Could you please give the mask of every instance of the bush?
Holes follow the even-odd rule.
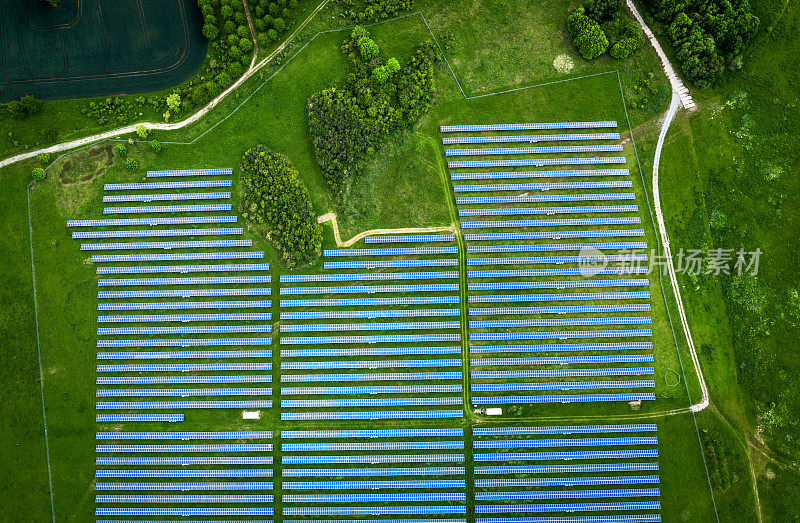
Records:
[[[40,180],[44,180],[46,176],[46,170],[40,167],[37,167],[33,169],[32,174],[35,179]]]
[[[138,161],[136,159],[132,158],[127,158],[125,161],[125,166],[127,169],[132,171],[137,169],[139,165]]]
[[[357,44],[361,57],[365,60],[370,60],[378,55],[379,51],[378,45],[370,38],[367,36],[363,36],[358,39]]]
[[[141,124],[136,127],[136,132],[139,138],[143,140],[147,138],[149,135],[149,130],[142,124]]]
[[[610,49],[609,53],[612,58],[619,59],[624,59],[637,50],[643,43],[641,39],[633,38],[626,38],[616,42]]]
[[[50,159],[51,158],[50,153],[44,152],[37,154],[37,161],[41,164],[45,164],[49,163]]]
[[[597,22],[586,16],[584,7],[580,7],[568,17],[567,23],[569,32],[573,37],[573,42],[578,51],[585,59],[590,60],[598,57],[605,53],[609,46],[609,42],[600,26]]]
[[[303,184],[298,173],[285,156],[271,152],[263,146],[259,145],[247,151],[242,158],[241,174],[242,188],[240,210],[244,218],[258,225],[266,227],[270,240],[281,253],[284,261],[291,268],[310,261],[320,255],[322,239],[322,229],[315,216],[307,188]]]
[[[162,147],[161,143],[157,140],[153,140],[148,143],[148,147],[151,152],[157,153],[161,151]]]
[[[126,144],[119,143],[114,146],[113,151],[114,149],[114,154],[119,157],[124,158],[127,156],[127,149],[125,145]]]
[[[13,118],[21,119],[39,113],[43,106],[43,102],[30,95],[25,95],[20,98],[20,100],[14,100],[6,104],[7,109]]]

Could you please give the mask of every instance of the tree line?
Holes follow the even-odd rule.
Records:
[[[588,0],[585,4],[574,11],[567,19],[567,28],[579,53],[587,60],[594,59],[608,52],[611,57],[617,59],[624,59],[634,52],[645,43],[645,39],[641,27],[631,18],[622,14],[625,0]]]

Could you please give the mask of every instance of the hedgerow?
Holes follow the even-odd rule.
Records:
[[[344,85],[331,87],[311,96],[307,104],[309,128],[317,161],[330,187],[339,192],[349,177],[358,172],[360,163],[380,146],[392,131],[412,125],[429,110],[435,90],[432,66],[439,57],[435,48],[430,42],[420,46],[403,68],[394,57],[385,61],[379,58],[377,46],[365,29],[358,26],[341,47],[351,66]]]
[[[344,7],[342,14],[344,18],[358,23],[371,22],[395,16],[412,9],[413,5],[413,0],[339,0],[339,4]]]
[[[321,254],[322,230],[321,225],[317,223],[307,188],[302,182],[297,171],[285,156],[271,152],[261,144],[246,151],[242,159],[241,170],[242,191],[240,209],[243,217],[257,226],[266,228],[267,236],[280,252],[287,266],[294,267],[305,264]]]

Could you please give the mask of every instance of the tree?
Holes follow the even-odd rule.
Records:
[[[125,144],[120,143],[115,145],[113,149],[116,156],[123,158],[127,157],[127,149],[125,145]]]
[[[44,180],[46,176],[46,170],[40,167],[37,167],[33,169],[32,174],[35,179],[40,180]]]
[[[210,41],[215,40],[219,35],[219,29],[216,23],[207,23],[203,25],[202,32],[205,38]]]
[[[239,47],[244,53],[248,53],[253,50],[254,45],[253,44],[252,40],[248,38],[241,38],[240,42],[239,43]]]
[[[169,110],[174,112],[178,112],[180,108],[181,99],[180,94],[174,93],[167,96],[166,100],[167,106]]]
[[[624,5],[624,0],[588,0],[584,5],[586,15],[590,18],[597,22],[601,22],[613,19],[619,14]]]
[[[30,95],[25,95],[20,98],[20,100],[14,100],[6,104],[7,109],[13,118],[20,119],[25,118],[31,115],[39,113],[43,107],[43,102]]]
[[[137,169],[139,165],[137,160],[133,158],[127,158],[124,163],[126,168],[129,170],[135,170]]]
[[[365,60],[370,60],[378,55],[379,51],[379,47],[369,36],[363,36],[358,39],[356,43],[362,58]]]
[[[574,42],[580,53],[585,59],[590,60],[598,57],[605,53],[608,48],[609,43],[601,28],[595,23],[577,37]]]
[[[371,76],[378,84],[383,84],[387,82],[390,76],[390,71],[387,65],[383,65],[373,69]]]
[[[161,143],[157,140],[153,140],[148,143],[148,147],[151,152],[157,153],[161,151],[162,147]]]
[[[401,69],[399,62],[396,58],[392,57],[387,60],[387,64],[386,64],[389,70],[392,75],[397,72]]]
[[[37,161],[41,164],[45,164],[49,163],[50,159],[50,153],[44,152],[37,154]]]
[[[143,124],[139,124],[136,128],[136,132],[140,139],[144,140],[145,139],[149,136],[149,130]]]

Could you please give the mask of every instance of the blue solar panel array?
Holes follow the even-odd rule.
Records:
[[[160,177],[194,176],[204,176],[231,175],[234,171],[230,168],[201,168],[199,169],[167,170],[147,171],[147,178]]]
[[[107,184],[104,185],[104,190],[108,191],[125,190],[149,190],[172,189],[202,188],[221,187],[229,187],[233,184],[231,180],[196,180],[192,181],[164,182]]]
[[[78,239],[111,238],[155,237],[195,236],[234,235],[242,234],[243,228],[229,228],[207,229],[197,228],[195,229],[177,229],[157,230],[147,229],[143,230],[111,231],[81,231],[72,233],[72,239]]]
[[[459,144],[486,143],[535,142],[550,141],[570,141],[593,140],[618,140],[620,137],[619,133],[586,133],[582,134],[550,134],[528,135],[475,136],[444,137],[442,141],[444,145]]]
[[[623,146],[615,143],[610,145],[581,145],[522,147],[500,148],[482,148],[460,149],[445,149],[445,156],[470,156],[493,155],[515,155],[538,154],[573,153],[622,152]]]
[[[145,194],[119,195],[107,195],[103,197],[103,203],[130,202],[172,201],[195,200],[229,199],[232,193],[228,192],[217,192],[215,193],[167,193]]]
[[[479,132],[502,131],[543,130],[580,129],[605,128],[613,128],[617,127],[617,121],[585,121],[583,122],[534,123],[490,124],[468,125],[452,125],[440,126],[440,132],[444,133],[451,132]]]

